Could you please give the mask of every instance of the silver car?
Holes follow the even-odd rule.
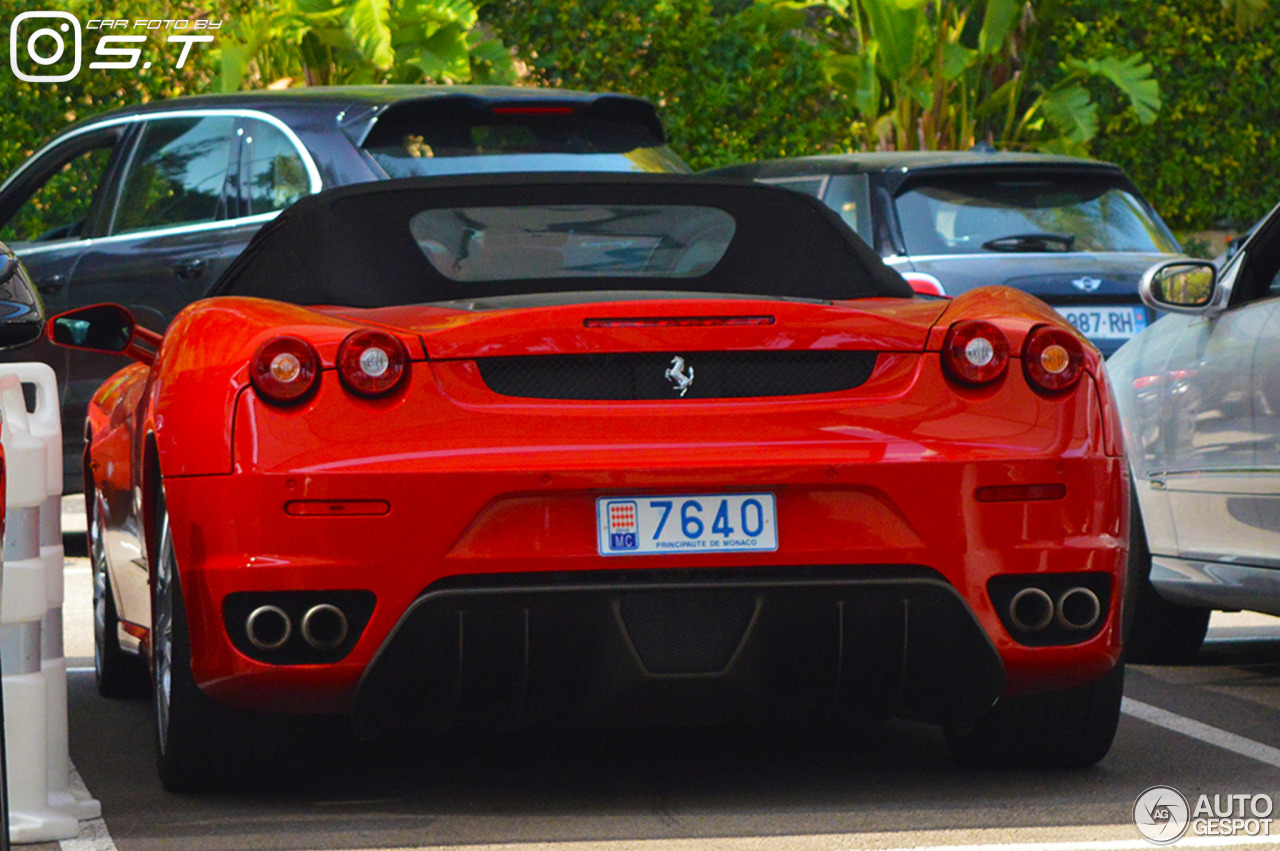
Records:
[[[1280,209],[1276,207],[1220,272],[1208,261],[1168,260],[1149,269],[1139,287],[1146,304],[1169,313],[1119,349],[1107,362],[1122,417],[1136,503],[1130,573],[1129,662],[1176,663],[1193,657],[1204,637],[1210,611],[1245,609],[1280,615]]]

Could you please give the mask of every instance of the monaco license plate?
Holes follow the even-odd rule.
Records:
[[[1134,306],[1115,307],[1060,307],[1056,309],[1068,322],[1088,338],[1098,340],[1128,339],[1144,329],[1147,325],[1145,309]]]
[[[777,550],[776,498],[770,493],[736,493],[732,494],[609,497],[597,499],[598,548],[601,555],[714,553]]]

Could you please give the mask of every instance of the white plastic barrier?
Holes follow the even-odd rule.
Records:
[[[56,380],[52,369],[43,363],[0,366],[0,438],[4,444],[6,471],[6,523],[3,579],[0,583],[0,662],[2,666],[9,797],[9,838],[15,843],[56,841],[78,835],[78,820],[100,816],[99,802],[71,790],[67,730],[66,664],[62,648],[63,554],[61,535],[62,448]],[[23,381],[37,386],[35,412],[28,415],[22,391]]]

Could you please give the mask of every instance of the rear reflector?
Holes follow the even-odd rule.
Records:
[[[649,317],[627,318],[591,318],[584,320],[584,326],[596,328],[644,327],[693,327],[759,325],[771,325],[776,320],[771,316],[710,316],[708,317]]]
[[[945,297],[946,293],[942,283],[934,276],[926,273],[912,272],[903,272],[903,276],[916,294],[934,296]]]
[[[1066,497],[1066,486],[1060,483],[1044,484],[997,486],[980,487],[975,490],[975,499],[980,502],[1003,502],[1057,500]]]

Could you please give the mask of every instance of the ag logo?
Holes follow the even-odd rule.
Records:
[[[1186,798],[1174,788],[1166,786],[1153,786],[1138,796],[1133,808],[1133,818],[1138,831],[1148,842],[1159,845],[1171,844],[1181,838],[1187,831],[1190,819],[1190,811]]]

